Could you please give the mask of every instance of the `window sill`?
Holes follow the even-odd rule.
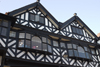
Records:
[[[52,55],[52,53],[45,51],[33,49],[30,48],[18,47],[19,50],[32,52],[37,53],[48,55]]]
[[[89,62],[94,60],[90,59],[80,57],[70,56],[69,56],[69,58],[81,60],[89,61]]]

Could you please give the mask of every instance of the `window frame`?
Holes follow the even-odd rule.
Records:
[[[83,30],[84,29],[74,26],[71,25],[72,31],[72,33],[83,36],[84,35]],[[79,31],[78,32],[78,30],[79,30]]]

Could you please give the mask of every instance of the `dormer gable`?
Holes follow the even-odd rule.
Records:
[[[59,28],[58,21],[44,8],[41,3],[37,2],[34,3],[21,8],[15,10],[9,13],[9,15],[11,15],[17,18],[17,19],[16,23],[19,24],[34,28],[37,28],[38,29],[47,31],[52,32]]]
[[[93,40],[98,38],[97,37],[85,23],[77,16],[74,16],[72,17],[68,20],[62,24],[60,29],[61,31],[59,32],[63,35],[67,35],[66,36],[70,37],[81,40],[93,43],[96,42]]]

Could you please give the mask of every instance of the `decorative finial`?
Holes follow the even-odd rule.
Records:
[[[37,2],[40,2],[40,0],[37,0]]]
[[[77,16],[77,13],[74,13],[74,16]]]

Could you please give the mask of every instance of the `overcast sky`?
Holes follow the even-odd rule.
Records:
[[[90,29],[96,34],[100,32],[100,0],[40,0],[40,3],[54,16],[58,21],[63,22],[64,22],[73,16],[74,13],[78,13],[77,14]],[[3,13],[12,11],[19,8],[30,4],[36,2],[36,0],[0,0],[0,13]]]

